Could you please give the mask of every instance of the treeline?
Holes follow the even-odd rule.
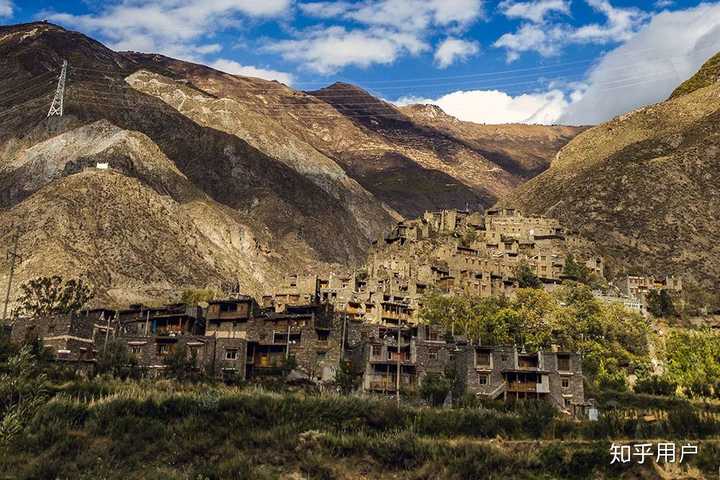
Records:
[[[573,282],[559,286],[554,292],[533,288],[518,289],[514,298],[483,297],[466,295],[448,296],[437,293],[430,294],[425,300],[422,315],[429,322],[439,325],[449,332],[464,336],[471,342],[487,345],[515,345],[528,351],[549,350],[554,345],[563,350],[580,352],[583,356],[583,372],[599,388],[625,389],[627,373],[646,364],[649,360],[649,346],[650,326],[648,321],[639,314],[626,310],[622,305],[599,303],[588,286]]]
[[[666,336],[660,338],[652,332],[649,320],[619,304],[602,303],[595,298],[589,286],[569,281],[552,292],[537,288],[520,288],[513,298],[463,295],[448,296],[435,292],[424,298],[423,318],[453,334],[466,337],[470,342],[487,345],[515,345],[528,351],[547,350],[555,346],[559,349],[580,352],[583,360],[583,372],[589,382],[588,386],[591,394],[596,395],[603,390],[626,391],[631,387],[630,377],[634,379],[633,389],[637,392],[655,395],[681,395],[690,398],[720,398],[720,334],[709,330],[695,330],[671,328]],[[663,366],[658,369],[653,366],[650,351],[650,345],[655,346],[654,354]]]

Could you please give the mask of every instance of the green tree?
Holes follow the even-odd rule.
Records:
[[[517,289],[513,301],[502,298],[483,298],[465,295],[453,296],[430,294],[424,300],[421,315],[424,320],[454,331],[456,335],[463,335],[471,341],[489,345],[514,344],[530,350],[547,349],[555,343],[565,350],[578,351],[583,354],[583,370],[593,382],[622,389],[627,371],[648,361],[650,327],[648,321],[638,314],[630,311],[618,304],[601,304],[593,295],[589,286],[575,282],[567,282],[551,294],[541,289]]]
[[[661,375],[654,375],[644,374],[646,375],[639,376],[635,384],[634,389],[635,393],[641,393],[653,395],[670,396],[675,395],[677,388],[677,384],[666,377]]]
[[[97,360],[96,367],[96,372],[102,374],[109,374],[116,377],[123,378],[127,378],[136,374],[138,370],[138,361],[136,357],[129,352],[126,345],[123,341],[116,339],[111,339],[99,354]]]
[[[171,350],[169,354],[164,357],[163,362],[166,368],[166,374],[172,378],[183,381],[193,377],[197,366],[197,355],[195,349],[188,350],[184,344],[178,344]]]
[[[202,302],[208,302],[215,299],[219,298],[221,294],[217,291],[213,289],[190,289],[183,291],[181,298],[181,302],[186,304],[195,306]]]
[[[354,391],[359,385],[359,376],[354,370],[351,362],[343,360],[340,363],[338,371],[336,373],[335,381],[341,393],[345,395],[348,395]]]
[[[677,313],[672,296],[667,289],[663,289],[659,290],[652,290],[648,292],[647,297],[648,310],[656,317],[662,317],[666,318],[676,316]]]
[[[449,378],[442,374],[434,373],[430,373],[425,376],[419,390],[420,396],[432,406],[440,406],[444,403],[445,399],[451,390],[454,382],[452,378]]]
[[[712,392],[712,386],[720,384],[720,335],[709,330],[695,331],[672,330],[669,334],[665,343],[666,367],[666,376],[668,380],[680,386],[686,395],[698,397],[708,397],[713,393],[718,396],[719,391]]]
[[[538,277],[533,271],[528,263],[523,261],[517,265],[514,273],[520,288],[533,288],[537,289],[542,288],[542,282]]]
[[[20,309],[22,313],[32,316],[40,316],[75,313],[82,309],[94,296],[92,287],[81,279],[72,279],[65,281],[60,275],[50,277],[40,277],[29,281],[21,286]]]
[[[0,366],[0,450],[14,441],[31,421],[35,413],[47,399],[47,377],[38,366],[37,360],[29,346],[24,346]]]

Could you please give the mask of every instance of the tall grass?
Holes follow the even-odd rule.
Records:
[[[392,401],[331,395],[282,394],[261,389],[198,384],[175,384],[171,382],[96,380],[96,384],[81,385],[64,384],[35,414],[24,434],[0,457],[0,477],[11,474],[11,478],[178,478],[191,479],[260,478],[284,478],[294,471],[300,478],[337,479],[350,470],[356,477],[417,479],[424,478],[611,478],[619,473],[609,467],[609,440],[642,438],[697,439],[717,438],[720,428],[713,416],[686,409],[672,409],[664,419],[652,422],[618,412],[603,416],[599,422],[577,422],[561,417],[544,404],[520,404],[500,410],[485,408],[436,409],[398,406]],[[711,469],[712,459],[698,455],[698,466]],[[703,442],[711,448],[718,448],[714,442]]]

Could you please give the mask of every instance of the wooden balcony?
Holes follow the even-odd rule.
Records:
[[[534,382],[508,382],[507,385],[507,392],[513,392],[536,393],[538,390],[538,383]]]

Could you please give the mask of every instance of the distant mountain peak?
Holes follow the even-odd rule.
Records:
[[[459,119],[451,115],[450,115],[437,105],[433,104],[414,104],[401,107],[400,110],[414,118],[423,118],[429,120],[443,119],[444,120],[454,122],[459,122]]]

